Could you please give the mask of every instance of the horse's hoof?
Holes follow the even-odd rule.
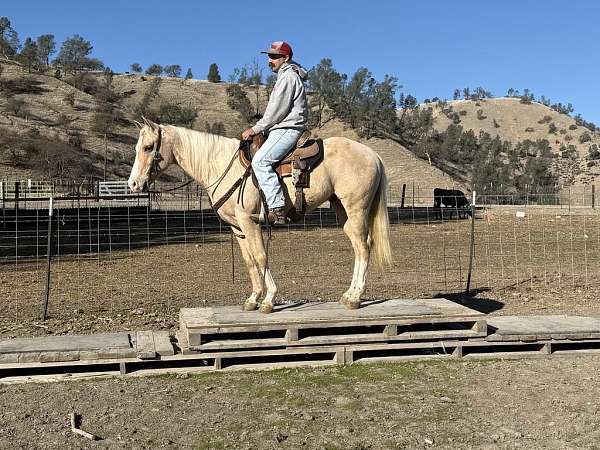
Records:
[[[360,308],[361,302],[360,300],[356,301],[353,301],[349,300],[343,305],[348,309],[353,310],[358,309]]]
[[[243,304],[242,309],[244,311],[253,311],[257,309],[258,308],[258,304],[254,301],[247,301]]]
[[[349,300],[348,296],[344,295],[343,294],[339,301],[340,304],[344,306],[348,306],[347,305],[349,301]]]
[[[260,306],[260,312],[263,313],[268,314],[273,312],[273,305],[269,303],[264,303],[263,301]]]

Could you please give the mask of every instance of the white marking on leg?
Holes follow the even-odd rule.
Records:
[[[260,298],[260,293],[256,292],[252,292],[250,296],[247,298],[246,303],[257,303],[259,298]]]
[[[272,305],[273,304],[273,300],[277,292],[277,287],[272,276],[270,269],[266,267],[265,273],[264,280],[266,288],[266,294],[263,303],[268,303]]]
[[[358,298],[363,294],[366,288],[366,278],[368,266],[368,260],[362,260],[358,262],[358,268],[357,281],[355,287],[355,291]]]
[[[359,265],[360,261],[357,259],[355,259],[354,264],[353,275],[352,280],[350,286],[347,290],[343,295],[347,297],[351,296],[355,289],[358,278],[359,270]]]

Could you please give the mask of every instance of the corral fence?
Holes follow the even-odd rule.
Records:
[[[66,325],[62,331],[123,328],[137,324],[168,327],[175,323],[179,308],[223,304],[240,304],[251,290],[241,255],[228,226],[211,210],[206,192],[194,184],[158,195],[107,194],[75,188],[61,194],[55,188],[52,209],[48,198],[30,195],[3,199],[0,232],[0,294],[4,302],[0,315],[0,334],[26,335],[45,325],[40,321],[46,300],[50,319]],[[433,208],[433,194],[408,186],[390,186],[388,194],[391,245],[395,262],[391,268],[370,271],[368,295],[372,298],[424,297],[465,291],[469,272],[469,258],[473,241],[473,268],[470,281],[471,291],[536,286],[584,288],[595,284],[600,274],[600,220],[593,190],[515,195],[477,195],[474,221],[466,214],[468,208]],[[326,204],[309,214],[302,223],[274,230],[269,245],[269,258],[280,289],[278,301],[337,300],[350,284],[354,256],[349,242],[340,229],[336,213]],[[177,186],[161,185],[162,192]]]

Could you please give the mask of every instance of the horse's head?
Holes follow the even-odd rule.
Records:
[[[172,151],[165,144],[163,136],[163,130],[161,126],[143,117],[144,124],[134,121],[139,129],[139,137],[135,148],[136,152],[136,158],[128,182],[130,189],[134,192],[147,191],[150,185],[156,178],[161,173],[172,163],[173,157]]]

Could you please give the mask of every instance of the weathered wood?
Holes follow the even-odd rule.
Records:
[[[390,337],[399,335],[398,334],[398,325],[394,324],[390,325],[386,325],[384,330],[383,333],[385,337]]]
[[[291,336],[296,339],[262,337],[246,331],[243,335],[238,335],[236,339],[232,339],[229,334],[202,334],[202,339],[199,338],[196,332],[188,330],[185,340],[191,350],[200,351],[207,351],[231,349],[278,347],[301,345],[329,345],[368,342],[403,341],[485,337],[485,331],[475,331],[474,321],[459,321],[453,318],[446,321],[436,319],[432,324],[430,320],[419,323],[411,323],[405,328],[398,324],[386,325],[382,324],[377,327],[350,328],[325,326],[318,328],[305,329],[301,325],[286,333],[286,336]],[[414,325],[423,325],[423,330],[418,330]],[[365,332],[356,332],[357,328]],[[199,341],[198,345],[191,344]]]
[[[285,335],[286,339],[286,342],[291,343],[291,342],[298,341],[298,328],[288,328]]]
[[[366,325],[373,321],[378,322],[402,318],[407,319],[426,316],[436,317],[483,317],[482,313],[444,299],[419,299],[415,300],[393,299],[394,300],[365,302],[362,307],[356,310],[349,310],[338,303],[329,302],[323,303],[307,303],[295,305],[276,305],[273,314],[261,314],[257,312],[245,312],[236,307],[190,308],[181,308],[180,313],[180,321],[189,330],[197,328],[213,332],[218,329],[221,333],[227,328],[243,329],[250,326],[254,330],[258,327],[269,327],[265,329],[277,329],[277,324],[284,330],[295,324],[303,324],[320,325],[330,323],[345,326],[352,324]]]
[[[394,300],[366,302],[366,306],[357,310],[348,310],[338,303],[312,303],[278,306],[273,314],[266,315],[255,312],[245,312],[233,307],[185,308],[180,311],[180,334],[184,334],[189,349],[196,351],[210,351],[232,349],[278,347],[298,345],[331,345],[362,342],[407,341],[418,339],[439,339],[484,337],[487,333],[486,321],[483,314],[444,299],[429,299],[407,300]]]
[[[171,341],[171,337],[168,331],[153,331],[154,341],[156,353],[160,356],[175,355],[175,350]]]
[[[282,349],[273,349],[204,353],[196,353],[187,355],[177,354],[150,361],[131,358],[120,360],[94,360],[84,361],[13,364],[7,364],[0,367],[0,379],[1,383],[28,380],[64,380],[121,375],[130,376],[140,376],[152,374],[248,369],[257,370],[280,367],[308,367],[381,361],[396,361],[422,359],[462,357],[466,359],[508,358],[565,357],[600,353],[600,340],[560,341],[549,340],[536,342],[535,344],[520,342],[487,342],[483,340],[449,340],[428,342],[375,343],[337,346],[298,346]],[[50,367],[56,367],[59,372],[53,375],[38,375],[34,372],[40,368],[44,368],[46,373]],[[14,373],[7,375],[9,369],[19,369],[20,375]],[[99,366],[98,372],[89,371],[95,365]],[[177,362],[182,362],[182,367],[176,367]],[[164,361],[165,367],[159,367]],[[298,359],[303,354],[306,358]]]
[[[488,337],[488,341],[509,341],[526,340],[533,341],[541,339],[579,339],[583,338],[588,339],[600,339],[600,319],[589,317],[558,315],[552,315],[548,316],[506,316],[490,317],[488,320],[489,325],[496,329],[494,333]]]
[[[74,335],[52,336],[29,338],[20,338],[4,340],[0,340],[0,354],[13,353],[38,352],[63,352],[89,350],[87,351],[110,348],[113,349],[119,348],[124,349],[131,349],[129,333],[100,333],[91,335]]]
[[[96,335],[77,335],[51,336],[31,338],[20,338],[0,341],[0,364],[15,362],[27,363],[34,362],[47,363],[65,361],[74,361],[82,359],[101,359],[124,358],[136,355],[130,341],[129,333],[101,333]]]
[[[139,331],[135,333],[136,338],[135,341],[135,346],[137,357],[141,359],[153,359],[157,357],[154,341],[154,335],[152,331]]]

